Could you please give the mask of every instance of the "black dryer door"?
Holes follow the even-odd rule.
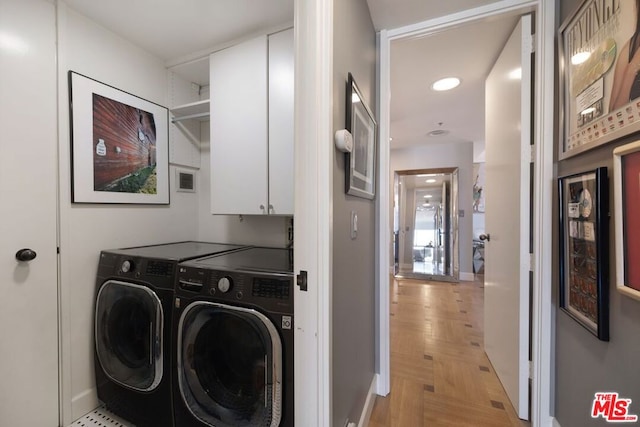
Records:
[[[269,427],[278,426],[281,418],[282,362],[282,343],[276,328],[266,316],[256,310],[208,302],[195,302],[186,307],[180,319],[178,337],[178,384],[183,401],[193,415],[204,423],[218,427]]]
[[[156,388],[162,379],[163,371],[162,337],[163,325],[163,309],[159,298],[150,288],[131,283],[109,280],[101,286],[96,300],[95,329],[96,352],[102,369],[109,378],[122,385],[138,391],[150,391]]]

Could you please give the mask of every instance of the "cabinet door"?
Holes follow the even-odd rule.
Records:
[[[294,209],[294,147],[293,143],[294,127],[294,43],[293,30],[289,29],[269,36],[269,181],[269,213],[280,215],[293,215]]]
[[[267,36],[262,36],[212,54],[210,58],[210,86],[211,114],[210,119],[211,133],[210,137],[211,177],[211,206],[213,214],[266,214],[268,206],[268,181],[267,158],[268,154],[267,99]]]

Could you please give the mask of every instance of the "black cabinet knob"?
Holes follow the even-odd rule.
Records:
[[[32,260],[35,259],[37,255],[35,251],[34,251],[30,249],[27,248],[17,251],[15,256],[17,260],[23,262],[27,262]]]

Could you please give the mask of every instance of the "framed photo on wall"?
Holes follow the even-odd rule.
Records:
[[[168,122],[168,108],[159,105],[72,71],[68,71],[71,127],[72,202],[79,203],[169,204]]]
[[[346,173],[345,190],[347,194],[370,199],[375,198],[376,156],[377,124],[371,111],[357,86],[353,77],[350,72],[348,76],[346,96],[346,127],[353,137],[353,147],[351,153],[345,153],[345,165]]]
[[[607,167],[601,167],[591,171],[563,177],[558,179],[560,208],[560,308],[571,317],[604,342],[609,340],[609,311],[608,262],[606,246],[608,242],[608,192]]]
[[[640,300],[640,166],[640,140],[616,148],[613,153],[614,161],[614,193],[615,215],[616,271],[616,287],[621,293],[635,299]]]
[[[634,1],[615,1],[585,0],[574,14],[560,27],[558,37],[559,47],[560,93],[561,117],[559,153],[559,160],[570,157],[640,130],[640,81],[638,72],[640,68],[640,23],[637,19],[639,15]]]

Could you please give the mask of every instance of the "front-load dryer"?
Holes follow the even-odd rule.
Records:
[[[176,426],[183,427],[292,427],[294,422],[293,358],[294,352],[293,267],[292,250],[256,247],[231,253],[188,261],[179,266],[173,321],[174,346],[177,353],[174,359],[174,407]]]
[[[181,242],[160,245],[101,251],[96,284],[95,317],[95,375],[98,398],[110,411],[140,427],[173,427],[171,375],[171,341],[172,307],[174,296],[174,284],[179,262],[213,254],[237,250],[243,246],[198,242]]]

